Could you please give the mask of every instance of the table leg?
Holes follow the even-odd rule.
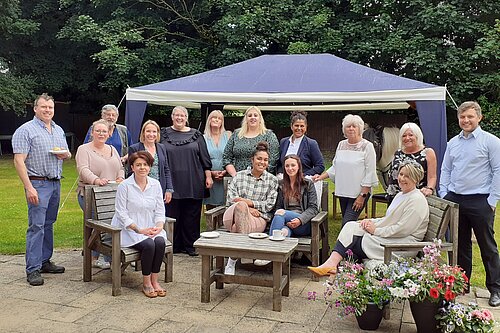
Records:
[[[288,257],[288,258],[284,264],[282,269],[283,271],[283,275],[285,275],[287,279],[284,287],[282,293],[283,296],[289,296],[290,275],[290,270],[291,264],[290,257]]]
[[[224,271],[224,257],[217,256],[216,259],[216,271],[223,273]],[[216,289],[223,289],[224,285],[224,283],[220,281],[220,280],[216,275]]]
[[[202,264],[201,285],[201,302],[204,303],[209,303],[210,301],[210,264],[213,258],[209,255],[202,255]]]
[[[283,263],[278,261],[273,261],[273,311],[276,311],[281,312],[282,307],[281,300],[282,291],[281,288],[281,282],[283,266]]]

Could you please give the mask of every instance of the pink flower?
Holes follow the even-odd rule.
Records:
[[[488,310],[487,309],[483,309],[482,312],[484,320],[489,321],[493,320],[493,316],[491,312]]]

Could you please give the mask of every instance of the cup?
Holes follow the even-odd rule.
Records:
[[[275,239],[279,239],[283,238],[283,236],[281,232],[281,230],[277,229],[275,230],[273,230],[272,235],[273,238]]]

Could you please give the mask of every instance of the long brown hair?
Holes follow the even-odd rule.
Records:
[[[303,174],[302,165],[300,158],[294,154],[289,154],[284,159],[283,165],[285,165],[287,159],[293,159],[297,162],[298,166],[298,170],[294,184],[291,183],[291,179],[286,170],[283,173],[283,184],[282,188],[283,194],[283,198],[285,202],[289,202],[290,199],[295,199],[300,202],[301,196],[301,189],[307,184]]]

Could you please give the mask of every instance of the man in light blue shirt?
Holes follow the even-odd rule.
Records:
[[[462,131],[448,142],[441,170],[439,189],[440,196],[459,204],[458,255],[458,263],[464,270],[470,281],[472,270],[472,253],[471,230],[473,229],[479,246],[483,263],[486,273],[486,286],[490,292],[489,306],[500,306],[500,259],[496,242],[494,236],[494,223],[495,209],[500,196],[500,138],[482,130],[478,123],[482,120],[481,108],[477,102],[464,102],[458,109],[458,115],[459,125]]]
[[[27,280],[30,285],[38,286],[44,283],[41,273],[63,273],[66,268],[54,264],[51,260],[53,252],[53,225],[57,219],[60,197],[60,180],[62,176],[62,168],[63,160],[71,158],[63,129],[56,124],[52,119],[54,115],[54,99],[46,94],[42,94],[35,99],[34,106],[35,117],[18,128],[13,135],[12,142],[14,157],[14,164],[18,175],[23,184],[28,206],[28,227],[26,235],[26,266]]]

